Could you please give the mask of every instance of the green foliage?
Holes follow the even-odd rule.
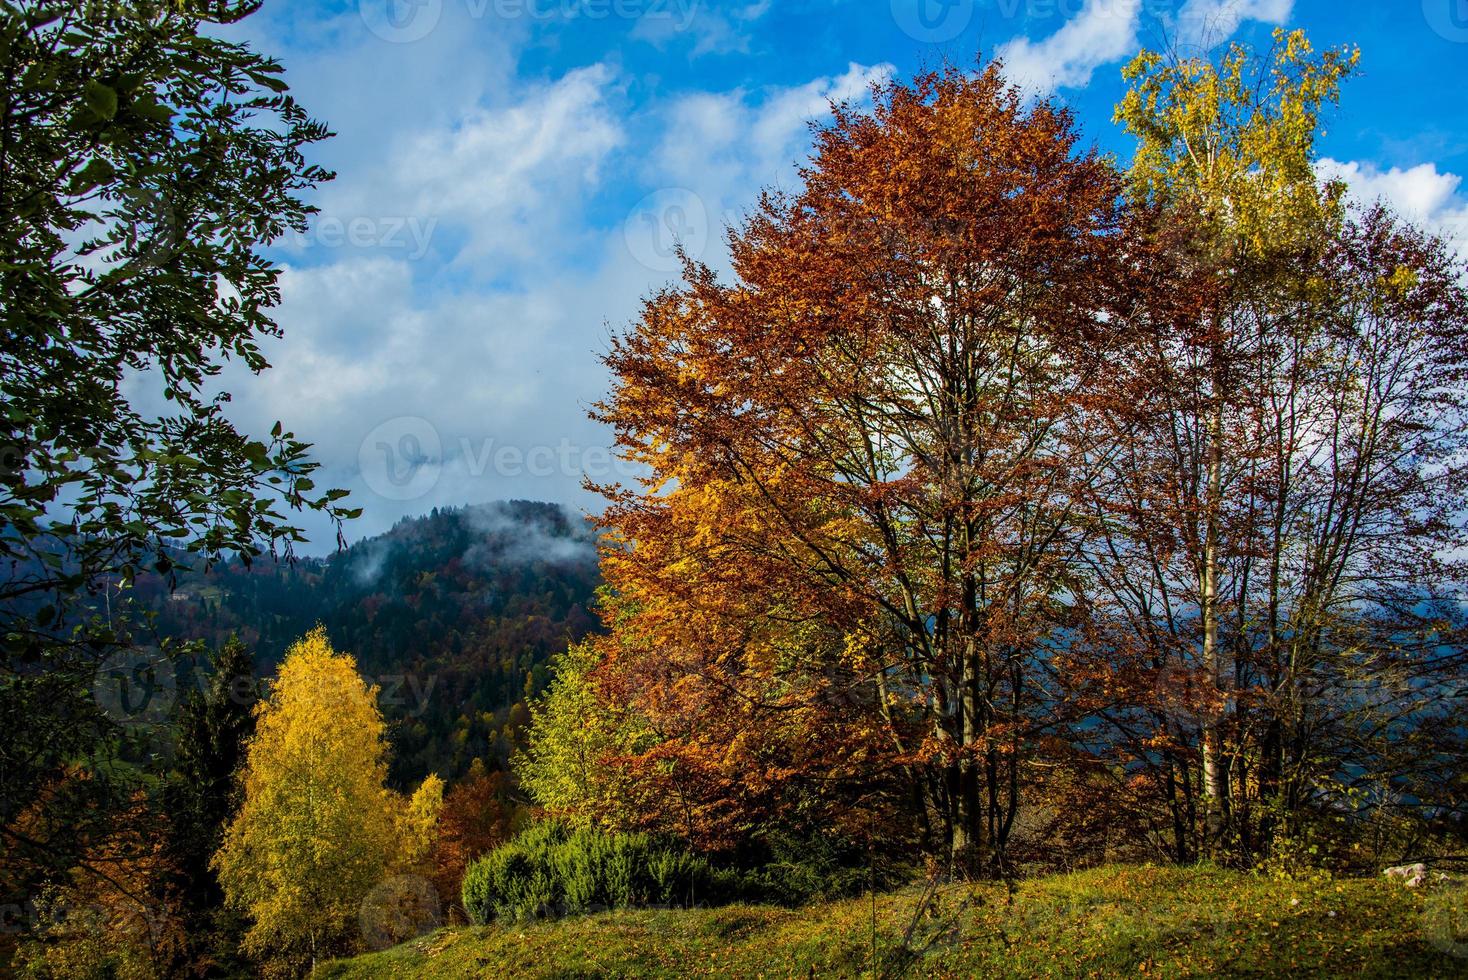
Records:
[[[649,736],[630,714],[598,697],[593,674],[600,661],[594,644],[587,642],[572,646],[552,662],[554,677],[545,695],[531,706],[532,723],[525,751],[514,758],[514,768],[522,786],[536,802],[556,815],[583,821],[592,813],[609,824],[631,816],[626,813],[629,794],[617,768],[607,763],[606,756],[623,752]]]
[[[181,702],[178,712],[171,812],[179,815],[192,814],[206,836],[201,851],[205,865],[218,844],[224,824],[239,804],[239,792],[233,776],[245,755],[245,745],[255,730],[254,712],[259,700],[259,685],[249,649],[233,636],[211,658],[210,671],[202,691],[195,692]]]
[[[872,856],[831,837],[816,834],[796,835],[773,833],[764,835],[764,854],[743,876],[743,891],[749,898],[789,906],[799,906],[815,901],[828,901],[854,895],[869,887],[885,888],[896,884],[902,876],[900,868],[888,866],[887,862],[872,862]]]
[[[249,650],[236,638],[232,638],[211,657],[211,670],[202,690],[195,692],[179,704],[174,764],[164,786],[164,804],[171,824],[167,850],[176,871],[178,893],[185,899],[191,955],[201,959],[213,958],[205,951],[215,932],[233,933],[231,917],[216,914],[224,895],[208,863],[222,842],[225,826],[238,808],[241,796],[234,776],[245,756],[245,747],[255,728],[254,711],[259,699],[259,687]]]
[[[338,491],[315,491],[306,446],[277,425],[265,443],[238,433],[222,414],[226,397],[206,394],[225,356],[258,371],[267,368],[258,340],[279,333],[268,312],[279,300],[278,269],[260,255],[260,247],[305,224],[311,212],[300,196],[333,175],[304,161],[303,149],[330,136],[286,92],[280,64],[220,35],[216,25],[238,21],[258,9],[256,0],[121,7],[109,4],[7,3],[0,4],[0,68],[8,82],[2,127],[25,138],[7,141],[4,181],[0,181],[0,296],[4,296],[4,413],[0,417],[0,442],[7,454],[0,511],[10,533],[0,541],[6,559],[40,560],[39,543],[51,536],[50,506],[64,501],[74,574],[134,573],[147,555],[166,569],[175,559],[162,550],[169,543],[206,559],[304,540],[277,508],[309,506],[343,516]],[[123,372],[145,370],[171,409],[159,418],[131,404]]]
[[[0,785],[0,824],[8,825],[46,794],[66,765],[107,768],[122,736],[89,696],[98,664],[128,642],[113,617],[138,571],[289,550],[303,538],[286,513],[306,506],[345,520],[341,491],[314,488],[309,447],[280,426],[261,438],[236,430],[215,381],[226,359],[265,370],[259,340],[279,334],[270,310],[279,300],[278,273],[261,248],[308,221],[302,194],[332,175],[305,162],[303,150],[330,135],[285,92],[280,66],[219,30],[257,10],[258,0],[132,4],[0,0],[0,74],[6,79],[0,109],[0,413],[0,558],[10,571],[0,588],[0,721],[6,733]],[[71,855],[10,841],[3,856],[21,884],[65,869]],[[118,801],[131,793],[131,782],[114,770],[91,784]],[[86,811],[45,815],[58,825],[85,823]]]
[[[826,839],[775,835],[745,857],[730,856],[730,866],[722,867],[680,844],[640,833],[611,832],[557,820],[540,821],[468,867],[461,886],[464,907],[474,922],[560,917],[610,909],[724,904],[733,901],[758,901],[795,906],[857,894],[870,884],[886,888],[898,879],[891,868],[874,875],[858,855]]]
[[[562,821],[543,821],[468,866],[462,888],[463,906],[475,922],[514,921],[579,914],[610,909],[716,903],[732,900],[739,888],[738,876],[714,870],[706,859],[643,834],[603,832],[589,828],[574,828]]]

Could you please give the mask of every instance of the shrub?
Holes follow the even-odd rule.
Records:
[[[588,828],[574,829],[559,821],[547,821],[533,826],[469,866],[462,885],[462,903],[471,920],[480,925],[495,920],[519,920],[584,913],[608,909],[721,903],[739,896],[741,890],[739,877],[729,872],[716,872],[705,858],[685,852],[679,846],[637,833],[609,833]]]
[[[793,906],[858,894],[871,883],[882,890],[902,880],[902,868],[881,861],[875,872],[867,866],[868,855],[852,844],[817,835],[766,835],[741,854],[728,855],[736,867],[716,869],[706,857],[690,852],[684,844],[639,833],[617,833],[570,826],[557,820],[536,824],[467,867],[461,888],[463,908],[475,924],[564,916],[619,908],[712,906],[741,901]]]
[[[858,894],[873,883],[881,890],[901,880],[900,869],[882,860],[875,869],[868,866],[871,856],[850,842],[816,834],[771,833],[763,836],[759,855],[746,855],[743,864],[749,869],[742,874],[741,889],[749,900],[796,906],[818,901],[829,901]]]

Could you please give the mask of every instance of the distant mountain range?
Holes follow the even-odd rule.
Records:
[[[380,702],[392,726],[394,747],[393,782],[406,786],[433,771],[448,779],[463,773],[477,756],[502,767],[529,721],[526,700],[546,687],[550,657],[598,627],[590,608],[600,580],[594,535],[583,519],[554,504],[515,501],[433,511],[425,517],[402,520],[389,531],[325,559],[302,559],[291,564],[256,561],[250,568],[235,561],[206,573],[182,573],[171,583],[152,575],[137,581],[137,601],[154,614],[161,635],[219,644],[235,633],[254,650],[258,671],[270,674],[291,643],[318,623],[324,625],[335,647],[356,656],[361,673],[381,687]]]

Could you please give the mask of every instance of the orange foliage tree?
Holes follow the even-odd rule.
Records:
[[[24,964],[27,976],[161,976],[182,973],[190,951],[186,927],[188,909],[176,865],[170,860],[164,821],[143,794],[137,792],[122,810],[108,815],[107,833],[88,845],[65,880],[39,890],[31,910],[33,931],[17,954],[17,965]],[[91,775],[80,773],[70,778],[85,780]]]
[[[712,849],[779,827],[913,844],[963,867],[1004,873],[1022,802],[1037,789],[1057,794],[1025,817],[1031,832],[1060,810],[1085,811],[1062,830],[1094,839],[1101,827],[1184,861],[1207,853],[1251,863],[1346,809],[1368,818],[1405,799],[1455,814],[1453,693],[1463,680],[1462,539],[1468,504],[1468,301],[1461,263],[1444,244],[1379,210],[1352,210],[1313,167],[1318,117],[1355,61],[1290,33],[1266,62],[1234,48],[1219,67],[1140,57],[1119,117],[1142,143],[1129,180],[1079,144],[1071,116],[1049,102],[1028,103],[993,66],[973,74],[950,69],[874,88],[871,109],[837,106],[795,195],[769,193],[729,238],[733,280],[689,260],[682,285],[654,295],[607,355],[614,388],[593,414],[614,428],[621,453],[647,469],[640,486],[607,486],[607,631],[557,684],[562,702],[599,719],[594,738],[533,740],[528,788],[568,816],[671,830]],[[536,785],[563,749],[580,760],[577,778]]]
[[[481,760],[475,759],[468,774],[447,792],[438,816],[435,838],[429,855],[429,872],[440,899],[457,907],[464,870],[471,861],[492,850],[512,835],[518,811],[511,799],[504,773],[487,772]],[[462,921],[469,921],[459,910]]]
[[[639,490],[611,487],[605,572],[618,597],[596,680],[610,703],[634,708],[651,735],[617,763],[644,775],[638,809],[695,837],[726,838],[763,812],[814,814],[860,827],[882,806],[916,804],[914,836],[969,867],[1002,868],[1028,756],[1066,721],[1049,689],[1055,654],[1076,614],[1077,507],[1089,490],[1090,403],[1105,397],[1100,381],[1124,303],[1119,177],[1106,161],[1080,147],[1070,114],[1046,102],[1029,106],[993,67],[973,75],[950,69],[875,88],[871,112],[841,105],[817,142],[799,195],[765,194],[756,213],[730,235],[734,282],[689,261],[684,286],[655,295],[606,358],[616,382],[596,416],[615,427],[621,451],[650,471]]]

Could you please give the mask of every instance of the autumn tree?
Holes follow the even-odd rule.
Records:
[[[401,868],[418,871],[428,871],[427,862],[437,837],[439,820],[445,803],[443,779],[431,773],[408,798],[397,814],[397,832],[400,849],[397,862]]]
[[[877,799],[883,792],[882,729],[871,723],[871,684],[866,705],[840,699],[830,627],[788,627],[785,610],[771,608],[766,584],[750,579],[745,601],[732,606],[726,589],[734,576],[724,565],[694,572],[690,561],[682,564],[688,602],[654,642],[630,630],[584,645],[557,663],[556,681],[537,710],[529,744],[517,767],[525,788],[552,814],[609,828],[673,832],[706,851],[740,849],[757,853],[782,837],[865,838],[873,828],[910,843],[910,822],[888,820]],[[824,675],[816,655],[831,654],[832,674]]]
[[[1093,496],[1101,546],[1087,550],[1106,649],[1130,651],[1133,664],[1151,669],[1155,732],[1119,712],[1111,731],[1137,746],[1136,759],[1162,763],[1177,856],[1234,846],[1246,852],[1265,846],[1273,822],[1331,784],[1350,753],[1326,750],[1329,742],[1361,736],[1369,683],[1411,686],[1405,677],[1449,661],[1431,649],[1458,634],[1445,599],[1463,571],[1450,555],[1462,531],[1463,295],[1446,249],[1379,211],[1350,213],[1339,187],[1317,179],[1315,149],[1322,118],[1359,59],[1351,48],[1316,52],[1301,32],[1280,32],[1265,56],[1232,45],[1217,63],[1144,52],[1125,71],[1131,87],[1116,117],[1139,142],[1129,181],[1134,214],[1151,221],[1151,250],[1134,269],[1147,294],[1130,316],[1132,345],[1114,368],[1121,410],[1112,416],[1103,492]],[[1202,810],[1200,839],[1192,835],[1198,802]]]
[[[110,976],[148,978],[176,975],[188,960],[190,947],[188,897],[181,885],[179,870],[172,860],[166,822],[154,803],[139,791],[121,809],[107,811],[106,833],[87,843],[69,874],[37,890],[30,905],[33,929],[9,964],[26,976],[51,977]],[[74,778],[90,780],[83,771]]]
[[[603,560],[609,582],[626,601],[597,672],[611,703],[640,713],[657,737],[639,756],[664,779],[669,809],[716,806],[795,772],[826,788],[846,783],[860,802],[860,781],[881,773],[904,782],[929,825],[928,844],[968,867],[1000,869],[1035,743],[1060,722],[1047,691],[1047,661],[1075,609],[1076,501],[1089,480],[1085,406],[1105,359],[1116,288],[1119,178],[1104,160],[1080,148],[1070,114],[1046,102],[1030,106],[993,65],[974,75],[948,70],[877,88],[870,113],[844,105],[816,136],[816,151],[798,195],[766,194],[756,212],[730,236],[734,282],[689,262],[685,286],[655,296],[607,357],[615,387],[596,415],[615,427],[622,452],[650,471],[639,491],[611,489],[607,519],[615,541]],[[830,750],[782,755],[767,746],[819,743],[831,735]],[[730,777],[726,756],[753,778]]]
[[[1239,826],[1246,845],[1267,850],[1276,829],[1289,835],[1323,794],[1369,817],[1464,813],[1463,797],[1452,785],[1460,777],[1462,699],[1468,671],[1468,624],[1463,605],[1468,565],[1462,550],[1468,522],[1468,269],[1448,242],[1403,222],[1380,205],[1354,210],[1341,223],[1311,281],[1311,331],[1291,337],[1289,385],[1269,400],[1265,431],[1271,469],[1261,481],[1268,506],[1235,601],[1250,612],[1237,625],[1241,687],[1242,788],[1256,795],[1261,809]]]
[[[590,641],[572,645],[552,660],[554,678],[546,691],[531,707],[533,723],[524,750],[513,757],[514,773],[534,801],[550,813],[577,823],[595,818],[614,825],[630,818],[630,790],[618,767],[618,760],[637,750],[637,742],[646,738],[635,715],[604,697],[594,673],[603,656]]]
[[[430,877],[443,901],[458,905],[464,872],[471,861],[489,852],[510,838],[517,826],[520,808],[514,801],[504,772],[488,772],[481,760],[476,759],[463,779],[454,784],[444,797],[430,856]],[[460,909],[460,920],[467,922],[468,916]]]
[[[266,700],[261,703],[243,774],[244,800],[213,861],[228,903],[248,914],[253,923],[245,938],[245,949],[262,958],[314,963],[322,954],[341,949],[355,927],[361,900],[383,879],[400,847],[395,824],[403,804],[385,787],[388,749],[376,691],[359,677],[352,657],[334,652],[323,630],[318,627],[290,649]]]

